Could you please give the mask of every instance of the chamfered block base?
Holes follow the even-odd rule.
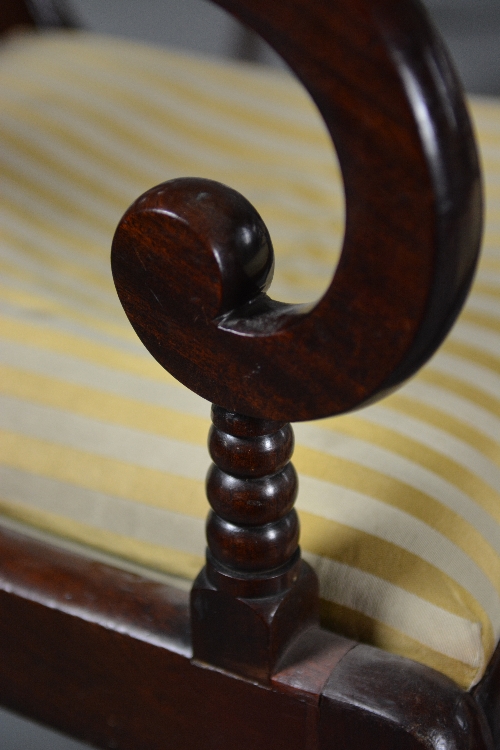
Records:
[[[264,683],[269,682],[281,656],[293,640],[303,631],[319,622],[318,593],[318,583],[316,574],[308,564],[299,560],[296,580],[289,589],[274,595],[258,598],[241,598],[219,590],[209,580],[206,568],[201,571],[194,584],[191,593],[191,621],[193,653],[195,659]]]

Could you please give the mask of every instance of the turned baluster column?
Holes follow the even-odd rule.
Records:
[[[297,493],[298,483],[296,472],[290,461],[294,445],[293,431],[289,423],[254,419],[229,412],[220,407],[212,406],[213,426],[209,435],[209,449],[213,462],[207,477],[207,496],[213,510],[207,519],[207,574],[210,581],[218,588],[238,596],[266,596],[284,591],[296,578],[300,555],[298,546],[299,524],[297,513],[293,508]]]
[[[197,659],[259,679],[268,679],[279,657],[292,638],[309,624],[317,621],[317,584],[315,574],[300,558],[298,516],[293,508],[298,488],[297,475],[290,461],[294,445],[293,432],[290,423],[250,418],[213,405],[209,447],[213,463],[207,475],[207,495],[212,508],[207,520],[207,564],[196,581],[192,593],[192,619],[194,655]]]

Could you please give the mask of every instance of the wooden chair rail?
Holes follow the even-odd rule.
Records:
[[[189,595],[173,588],[81,557],[5,529],[0,531],[0,700],[3,705],[100,747],[128,750],[191,750],[196,747],[217,750],[268,750],[351,750],[360,746],[376,750],[401,750],[421,748],[464,750],[493,750],[494,745],[480,704],[436,671],[315,628],[303,633],[284,656],[271,684],[267,686],[193,660],[189,632]],[[476,694],[500,679],[497,657],[493,671],[476,690]],[[486,706],[491,724],[497,728],[496,698]]]

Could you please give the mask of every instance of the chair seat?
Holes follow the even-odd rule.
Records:
[[[286,301],[312,301],[326,289],[341,246],[344,204],[338,169],[325,131],[305,92],[284,72],[213,61],[80,32],[60,32],[14,37],[0,49],[1,227],[0,364],[0,511],[4,516],[185,579],[192,579],[203,563],[209,405],[176,382],[145,352],[121,310],[110,276],[109,250],[114,229],[125,208],[144,190],[171,177],[192,175],[220,180],[239,190],[256,206],[269,227],[275,245],[277,269],[270,295]],[[413,380],[387,399],[355,414],[295,426],[297,444],[294,461],[302,482],[298,501],[303,554],[320,575],[324,626],[439,669],[467,690],[481,678],[500,636],[500,105],[491,99],[470,102],[484,161],[488,211],[484,252],[474,289],[460,320],[438,354]]]

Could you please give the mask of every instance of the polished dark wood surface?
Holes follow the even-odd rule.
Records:
[[[425,747],[440,749],[468,750],[494,747],[489,727],[484,716],[471,696],[458,688],[451,680],[415,662],[397,657],[364,644],[348,652],[331,675],[323,691],[319,732],[321,741],[331,737],[331,727],[335,727],[338,739],[335,745],[336,750],[379,747],[389,750],[395,750]]]
[[[207,477],[207,495],[212,508],[207,521],[207,563],[195,582],[191,595],[191,623],[195,658],[253,679],[269,683],[285,650],[306,630],[319,625],[319,599],[317,575],[300,557],[298,515],[293,507],[298,487],[297,475],[290,461],[294,445],[293,431],[289,423],[261,420],[236,414],[213,405],[209,449],[213,462]]]
[[[132,750],[195,750],[340,750],[494,750],[483,712],[476,702],[439,673],[410,661],[353,642],[313,626],[301,634],[283,655],[268,686],[193,660],[189,632],[188,594],[168,586],[104,565],[0,528],[0,701],[4,705],[101,748]]]
[[[294,698],[191,661],[188,594],[71,554],[7,531],[0,533],[0,700],[4,705],[100,747],[133,750],[177,750],[210,749],[300,748],[305,745],[304,708]]]
[[[298,487],[297,475],[290,461],[294,445],[293,431],[289,423],[276,423],[244,417],[214,406],[212,410],[214,424],[209,435],[209,452],[214,462],[209,470],[207,481],[207,495],[212,509],[207,520],[207,540],[210,557],[208,576],[214,583],[221,581],[220,585],[224,586],[224,570],[240,573],[241,582],[228,585],[236,597],[250,594],[246,589],[245,576],[251,576],[252,596],[263,596],[279,592],[288,586],[286,578],[273,576],[273,590],[269,591],[268,572],[292,569],[298,554],[299,522],[297,513],[293,507]]]
[[[208,523],[209,558],[189,597],[174,590],[8,532],[0,532],[0,699],[4,704],[101,747],[242,750],[353,750],[363,746],[375,750],[493,750],[490,727],[498,728],[498,661],[471,697],[434,670],[320,630],[317,623],[317,583],[313,572],[298,557],[294,477],[289,462],[292,434],[284,422],[336,414],[378,398],[414,372],[435,350],[451,325],[467,293],[475,265],[481,228],[481,193],[476,151],[460,90],[445,52],[414,0],[219,0],[219,4],[247,22],[280,52],[311,93],[335,142],[344,178],[347,212],[343,255],[329,291],[315,306],[288,306],[266,296],[274,265],[271,238],[255,209],[232,189],[207,180],[181,179],[156,187],[137,200],[120,223],[113,245],[113,272],[121,300],[136,331],[153,355],[186,385],[217,404],[211,446],[215,464],[207,484],[214,511]]]
[[[322,417],[346,411],[383,395],[418,369],[434,351],[448,331],[465,299],[476,263],[481,231],[481,190],[477,157],[469,120],[453,70],[421,7],[411,0],[315,0],[270,3],[266,0],[220,0],[219,4],[239,16],[271,43],[302,81],[319,108],[334,141],[343,174],[346,198],[346,229],[341,259],[329,290],[315,306],[286,305],[272,300],[265,293],[270,243],[268,233],[256,211],[233,190],[208,181],[176,180],[149,191],[129,209],[119,226],[113,245],[113,273],[121,301],[138,335],[159,362],[189,388],[226,409],[259,418],[290,421]],[[260,261],[254,271],[247,254]]]

